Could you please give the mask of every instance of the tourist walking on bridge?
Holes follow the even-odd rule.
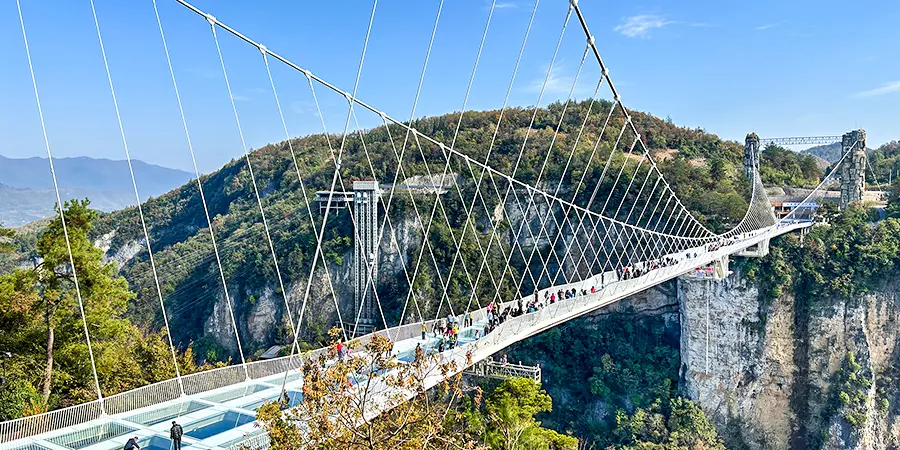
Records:
[[[178,424],[173,419],[172,426],[170,430],[170,436],[173,445],[172,450],[181,450],[181,441],[183,434],[183,430],[182,426]]]

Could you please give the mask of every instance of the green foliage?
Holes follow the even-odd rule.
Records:
[[[18,269],[0,276],[0,348],[14,353],[7,363],[9,381],[0,391],[4,406],[0,408],[0,421],[53,408],[97,399],[84,331],[83,319],[91,331],[91,342],[101,388],[104,396],[173,377],[174,373],[170,350],[164,334],[155,333],[144,334],[123,317],[127,301],[133,297],[124,278],[117,275],[115,264],[102,262],[102,251],[93,246],[88,237],[97,213],[88,208],[88,201],[73,200],[64,205],[65,231],[59,218],[53,219],[37,240],[37,254],[41,262],[30,269]],[[84,311],[82,318],[79,297]]]
[[[725,450],[724,444],[718,437],[715,427],[696,404],[684,398],[676,397],[666,402],[656,401],[648,408],[638,408],[632,415],[620,410],[616,416],[617,427],[615,433],[618,441],[614,448],[625,449],[650,449],[671,450],[708,449]]]
[[[771,143],[760,154],[760,174],[763,182],[768,185],[793,186],[815,186],[823,175],[814,156],[802,153],[798,153]]]
[[[493,450],[545,449],[576,450],[579,443],[576,438],[560,434],[547,428],[542,428],[540,422],[536,421],[535,416],[540,413],[552,411],[552,399],[537,383],[530,379],[522,378],[510,378],[503,381],[487,398],[485,404],[485,440]]]
[[[678,337],[675,331],[668,335],[665,319],[659,316],[637,317],[627,315],[613,314],[589,325],[584,319],[578,320],[556,327],[511,348],[510,357],[528,364],[541,364],[547,384],[554,393],[564,389],[567,401],[558,405],[551,413],[540,416],[553,429],[570,429],[577,435],[597,443],[601,446],[611,443],[609,436],[616,426],[614,411],[620,409],[629,411],[648,407],[658,400],[667,400],[677,392],[679,373]],[[602,402],[610,414],[598,421],[584,412],[597,402]]]
[[[395,193],[389,212],[379,211],[379,217],[390,216],[393,226],[422,217],[424,222],[435,210],[435,221],[424,240],[418,227],[411,234],[412,248],[405,249],[407,267],[422,267],[412,285],[419,304],[437,307],[444,284],[451,287],[449,299],[456,310],[471,302],[484,304],[497,295],[514,295],[517,283],[527,269],[517,254],[512,260],[512,272],[502,275],[509,251],[509,225],[492,221],[491,216],[510,184],[499,177],[485,180],[470,223],[461,212],[467,209],[481,171],[461,158],[451,158],[448,170],[459,175],[461,195],[454,189],[442,196],[440,208],[431,196]],[[633,191],[625,198],[624,185],[633,178],[639,183],[647,173],[647,163],[636,174],[637,158],[625,158],[623,145],[609,154],[625,119],[618,109],[613,112],[599,148],[593,148],[612,106],[608,101],[584,101],[568,105],[559,133],[554,133],[564,106],[559,102],[538,110],[534,123],[529,131],[532,109],[507,108],[489,156],[488,144],[494,135],[500,111],[465,112],[454,147],[474,160],[485,160],[496,169],[510,175],[525,145],[515,178],[527,184],[536,182],[546,158],[542,181],[561,179],[560,192],[573,193],[583,205],[593,191],[577,184],[587,169],[589,179],[599,179],[606,159],[611,156],[610,174],[627,164],[606,212],[612,216],[619,203],[635,203]],[[192,182],[143,204],[158,271],[176,342],[198,341],[204,333],[204,321],[222,295],[212,240],[196,182]],[[304,181],[302,190],[286,140],[255,150],[251,156],[283,278],[303,282],[311,272],[317,234],[324,226],[317,206],[306,203],[315,191],[331,189],[334,159],[324,134],[291,139]],[[748,185],[740,170],[742,147],[699,129],[686,129],[637,111],[631,115],[674,190],[708,227],[721,231],[739,221],[747,207]],[[237,317],[248,312],[250,293],[258,295],[273,282],[275,274],[245,159],[241,158],[200,179],[230,292],[241,293],[233,299]],[[426,142],[409,142],[401,171],[397,167],[394,140],[405,134],[403,129],[393,126],[377,128],[346,138],[339,183],[347,190],[353,178],[375,178],[383,182],[440,173],[447,162],[439,148]],[[146,252],[141,252],[122,266],[122,273],[138,297],[129,302],[127,314],[134,322],[158,328],[161,322],[156,289]],[[323,255],[332,271],[352,256],[353,228],[346,210],[330,213],[325,229]],[[110,254],[144,238],[136,207],[102,216],[92,237],[112,234]],[[388,320],[396,324],[410,289],[405,280],[384,276],[378,290]],[[456,134],[458,113],[415,120],[416,128],[437,140],[448,141]],[[436,252],[434,262],[425,250],[425,261],[418,265],[421,244]],[[465,272],[474,277],[479,271],[484,274],[473,292]],[[607,176],[602,187],[611,189],[614,178]],[[490,278],[504,283],[495,293]],[[461,258],[454,263],[455,248],[462,248]],[[494,226],[501,232],[490,242]],[[623,143],[633,138],[627,130]],[[311,334],[302,337],[317,344]],[[555,146],[547,160],[550,142]]]
[[[885,185],[897,178],[900,171],[900,141],[891,141],[882,145],[877,149],[868,153],[868,159],[867,163],[871,169],[866,171],[867,182],[878,187]]]
[[[11,253],[14,249],[13,245],[12,240],[15,236],[15,231],[2,227],[2,224],[0,224],[0,253]]]
[[[867,401],[871,382],[863,368],[857,361],[854,352],[848,352],[840,370],[837,375],[837,382],[834,387],[838,393],[840,415],[853,427],[858,430],[865,427],[867,420]]]

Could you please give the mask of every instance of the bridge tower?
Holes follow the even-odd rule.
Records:
[[[851,203],[858,202],[862,200],[865,189],[865,170],[867,161],[866,148],[866,135],[865,130],[859,129],[844,134],[842,138],[842,155],[849,151],[850,153],[843,160],[841,166],[841,182],[840,187],[841,191],[840,204],[840,209],[844,209]]]
[[[760,165],[760,139],[756,133],[751,132],[745,137],[744,158],[744,168],[745,176],[749,179],[751,183],[755,183],[755,178],[759,171]],[[737,253],[736,256],[751,257],[765,257],[769,252],[769,240],[764,240]],[[722,262],[717,261],[715,268],[717,274],[721,272],[727,275],[730,271],[728,269],[728,263],[727,258]]]
[[[353,181],[353,209],[354,219],[357,229],[354,238],[354,298],[353,321],[359,313],[359,326],[358,333],[371,331],[375,326],[378,315],[374,294],[376,288],[378,255],[379,251],[378,232],[378,203],[379,189],[377,181]]]
[[[747,178],[753,182],[755,174],[758,173],[760,165],[760,140],[756,133],[750,133],[745,137],[744,158],[744,171]]]

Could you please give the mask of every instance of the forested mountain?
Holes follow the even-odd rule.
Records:
[[[800,152],[806,154],[819,157],[831,163],[838,161],[841,157],[842,144],[839,142],[835,142],[835,143],[811,147]]]
[[[144,203],[159,277],[176,340],[184,345],[194,339],[201,355],[221,359],[235,350],[209,230],[195,181]],[[284,339],[287,329],[285,309],[246,164],[243,158],[201,178],[204,192],[245,349],[259,349]],[[722,231],[739,220],[747,209],[748,184],[739,171],[743,147],[700,130],[683,129],[646,114],[634,113],[634,121],[678,195],[702,222]],[[259,148],[250,157],[267,216],[289,302],[295,309],[304,295],[321,215],[314,204],[311,211],[317,226],[311,225],[306,203],[286,141]],[[395,179],[441,173],[445,160],[437,146],[410,138],[403,173],[397,173],[396,162],[405,130],[393,125],[389,130],[380,127],[346,138],[339,180],[348,191],[353,178],[374,178],[386,185]],[[102,217],[94,233],[110,257],[118,261],[137,298],[129,304],[129,314],[138,325],[157,330],[162,324],[152,273],[142,245],[143,236],[134,207]],[[305,340],[316,341],[336,319],[335,302],[329,287],[334,284],[340,308],[352,297],[348,259],[352,257],[352,227],[346,212],[330,214],[323,248],[332,284],[321,269],[313,273],[309,309],[303,328]],[[511,173],[526,134],[528,139],[515,179],[534,184],[564,105],[554,104],[539,111],[529,133],[525,133],[533,111],[514,107],[505,112],[489,162],[501,172]],[[432,315],[441,299],[434,296],[440,279],[451,286],[450,300],[456,309],[464,308],[471,290],[462,270],[456,269],[451,280],[445,280],[454,255],[454,242],[464,228],[465,207],[453,190],[441,197],[450,227],[438,213],[425,244],[434,250],[435,260],[423,265],[414,290],[415,296]],[[403,264],[414,268],[422,240],[410,196],[396,193],[389,214],[403,259],[385,245],[379,263],[379,294],[387,321],[397,323],[409,290],[401,271]],[[599,101],[595,103],[561,186],[560,195],[571,195],[584,167],[592,171],[588,179],[598,179],[624,119],[615,112],[592,162],[588,161],[611,104]],[[334,164],[329,144],[338,148],[339,136],[314,135],[292,140],[307,196],[330,187]],[[476,160],[484,160],[500,111],[464,113],[455,148]],[[586,101],[569,106],[542,180],[559,180],[566,163],[564,150],[573,148],[590,103]],[[487,248],[493,212],[498,211],[501,195],[509,183],[495,177],[496,190],[486,181],[481,190],[486,205],[475,209],[472,220],[479,232],[478,239]],[[416,120],[416,129],[440,142],[451,142],[459,113]],[[453,157],[448,171],[458,175],[460,189],[467,194],[474,191],[478,170]],[[505,230],[492,248],[491,270],[500,273],[513,231]],[[461,262],[475,268],[483,260],[470,233],[463,245]],[[476,286],[476,297],[489,298],[495,294],[493,286],[484,280]],[[423,214],[430,211],[434,197],[416,198],[414,203]],[[627,161],[620,144],[610,171]],[[584,205],[590,190],[580,188],[577,201]],[[516,288],[510,280],[503,285],[503,296]],[[632,161],[622,180],[634,177]],[[519,277],[523,272],[522,261],[513,261]],[[612,201],[606,213],[612,215],[616,201]],[[604,180],[611,188],[613,176]]]
[[[78,198],[91,198],[92,208],[109,212],[135,204],[132,181],[126,161],[78,157],[74,158],[53,158],[62,201]],[[47,159],[34,157],[21,159],[0,156],[0,223],[9,226],[17,226],[51,216],[56,197]],[[162,194],[190,180],[192,176],[187,172],[149,164],[134,159],[132,163],[141,194],[144,199]]]

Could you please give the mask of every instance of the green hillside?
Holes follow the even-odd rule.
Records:
[[[245,160],[237,159],[201,179],[244,348],[254,350],[285,340],[288,330],[282,298]],[[174,338],[183,345],[197,340],[199,355],[219,360],[232,352],[204,328],[209,316],[223,313],[220,301],[224,297],[207,222],[195,181],[144,203],[156,265]],[[748,186],[740,172],[742,147],[700,130],[685,129],[646,114],[633,113],[635,123],[668,179],[688,208],[712,229],[725,230],[741,218],[747,208]],[[314,228],[286,141],[265,146],[253,152],[251,158],[292,309],[298,308],[309,276],[316,238],[323,217],[313,204]],[[414,176],[441,173],[445,161],[439,147],[411,138],[406,151],[402,173],[397,174],[396,156],[406,131],[395,125],[388,130],[381,126],[347,138],[339,180],[349,190],[352,179],[373,177],[384,184]],[[92,234],[118,263],[136,298],[128,304],[128,314],[134,323],[150,331],[163,326],[156,290],[146,251],[139,251],[143,236],[135,207],[102,216]],[[466,207],[454,190],[444,195],[427,240],[435,260],[427,250],[413,291],[430,316],[441,302],[439,281],[447,277],[455,252],[454,239],[460,239]],[[616,110],[592,162],[588,161],[611,104],[599,101],[595,103],[561,185],[560,196],[571,195],[585,167],[591,167],[587,180],[597,180],[624,119]],[[341,137],[319,135],[292,139],[307,196],[330,187],[334,164],[328,141],[336,150]],[[532,185],[536,180],[564,105],[553,104],[537,113],[515,178]],[[533,109],[514,108],[506,110],[488,164],[505,173],[510,173],[522,146]],[[584,120],[590,101],[569,105],[541,180],[551,190],[561,175]],[[500,111],[465,112],[455,147],[475,160],[485,159]],[[348,269],[346,258],[352,256],[352,227],[346,211],[331,215],[325,230],[324,250],[331,278]],[[315,285],[310,313],[302,328],[304,340],[315,341],[334,322],[332,298],[319,283]],[[379,294],[388,323],[397,323],[410,287],[402,273],[380,273]],[[496,176],[481,187],[485,205],[476,205],[472,220],[482,247],[487,248],[491,223],[487,212],[495,209],[509,184]],[[418,196],[413,202],[408,195],[395,194],[389,212],[393,226],[413,223],[416,211],[427,217],[435,196]],[[418,120],[413,125],[424,134],[447,144],[452,140],[458,117],[458,113]],[[449,299],[457,310],[462,310],[473,295],[463,269],[456,267],[449,282]],[[480,170],[459,158],[451,158],[449,171],[460,175],[459,189],[470,199]],[[501,274],[514,230],[501,228],[501,238],[491,246],[488,271]],[[484,259],[470,230],[462,244],[461,261],[474,272]],[[277,307],[264,330],[247,321],[249,316],[262,314],[255,305],[266,296]],[[511,296],[525,269],[523,260],[513,258],[514,273],[503,280],[500,295]],[[414,227],[404,257],[407,268],[415,267],[421,244],[421,229]],[[494,297],[494,285],[485,277],[476,287],[475,298],[488,299]],[[619,201],[636,165],[632,159],[613,197]],[[612,171],[625,161],[622,144],[613,160]],[[576,202],[584,205],[591,190],[580,188]],[[346,286],[336,286],[341,304],[350,300],[341,295]],[[612,215],[618,202],[611,201],[606,214]],[[627,130],[621,140],[630,143],[634,139]],[[604,187],[611,187],[613,178],[607,175]],[[313,279],[325,277],[320,268]],[[643,177],[646,164],[637,176]]]

